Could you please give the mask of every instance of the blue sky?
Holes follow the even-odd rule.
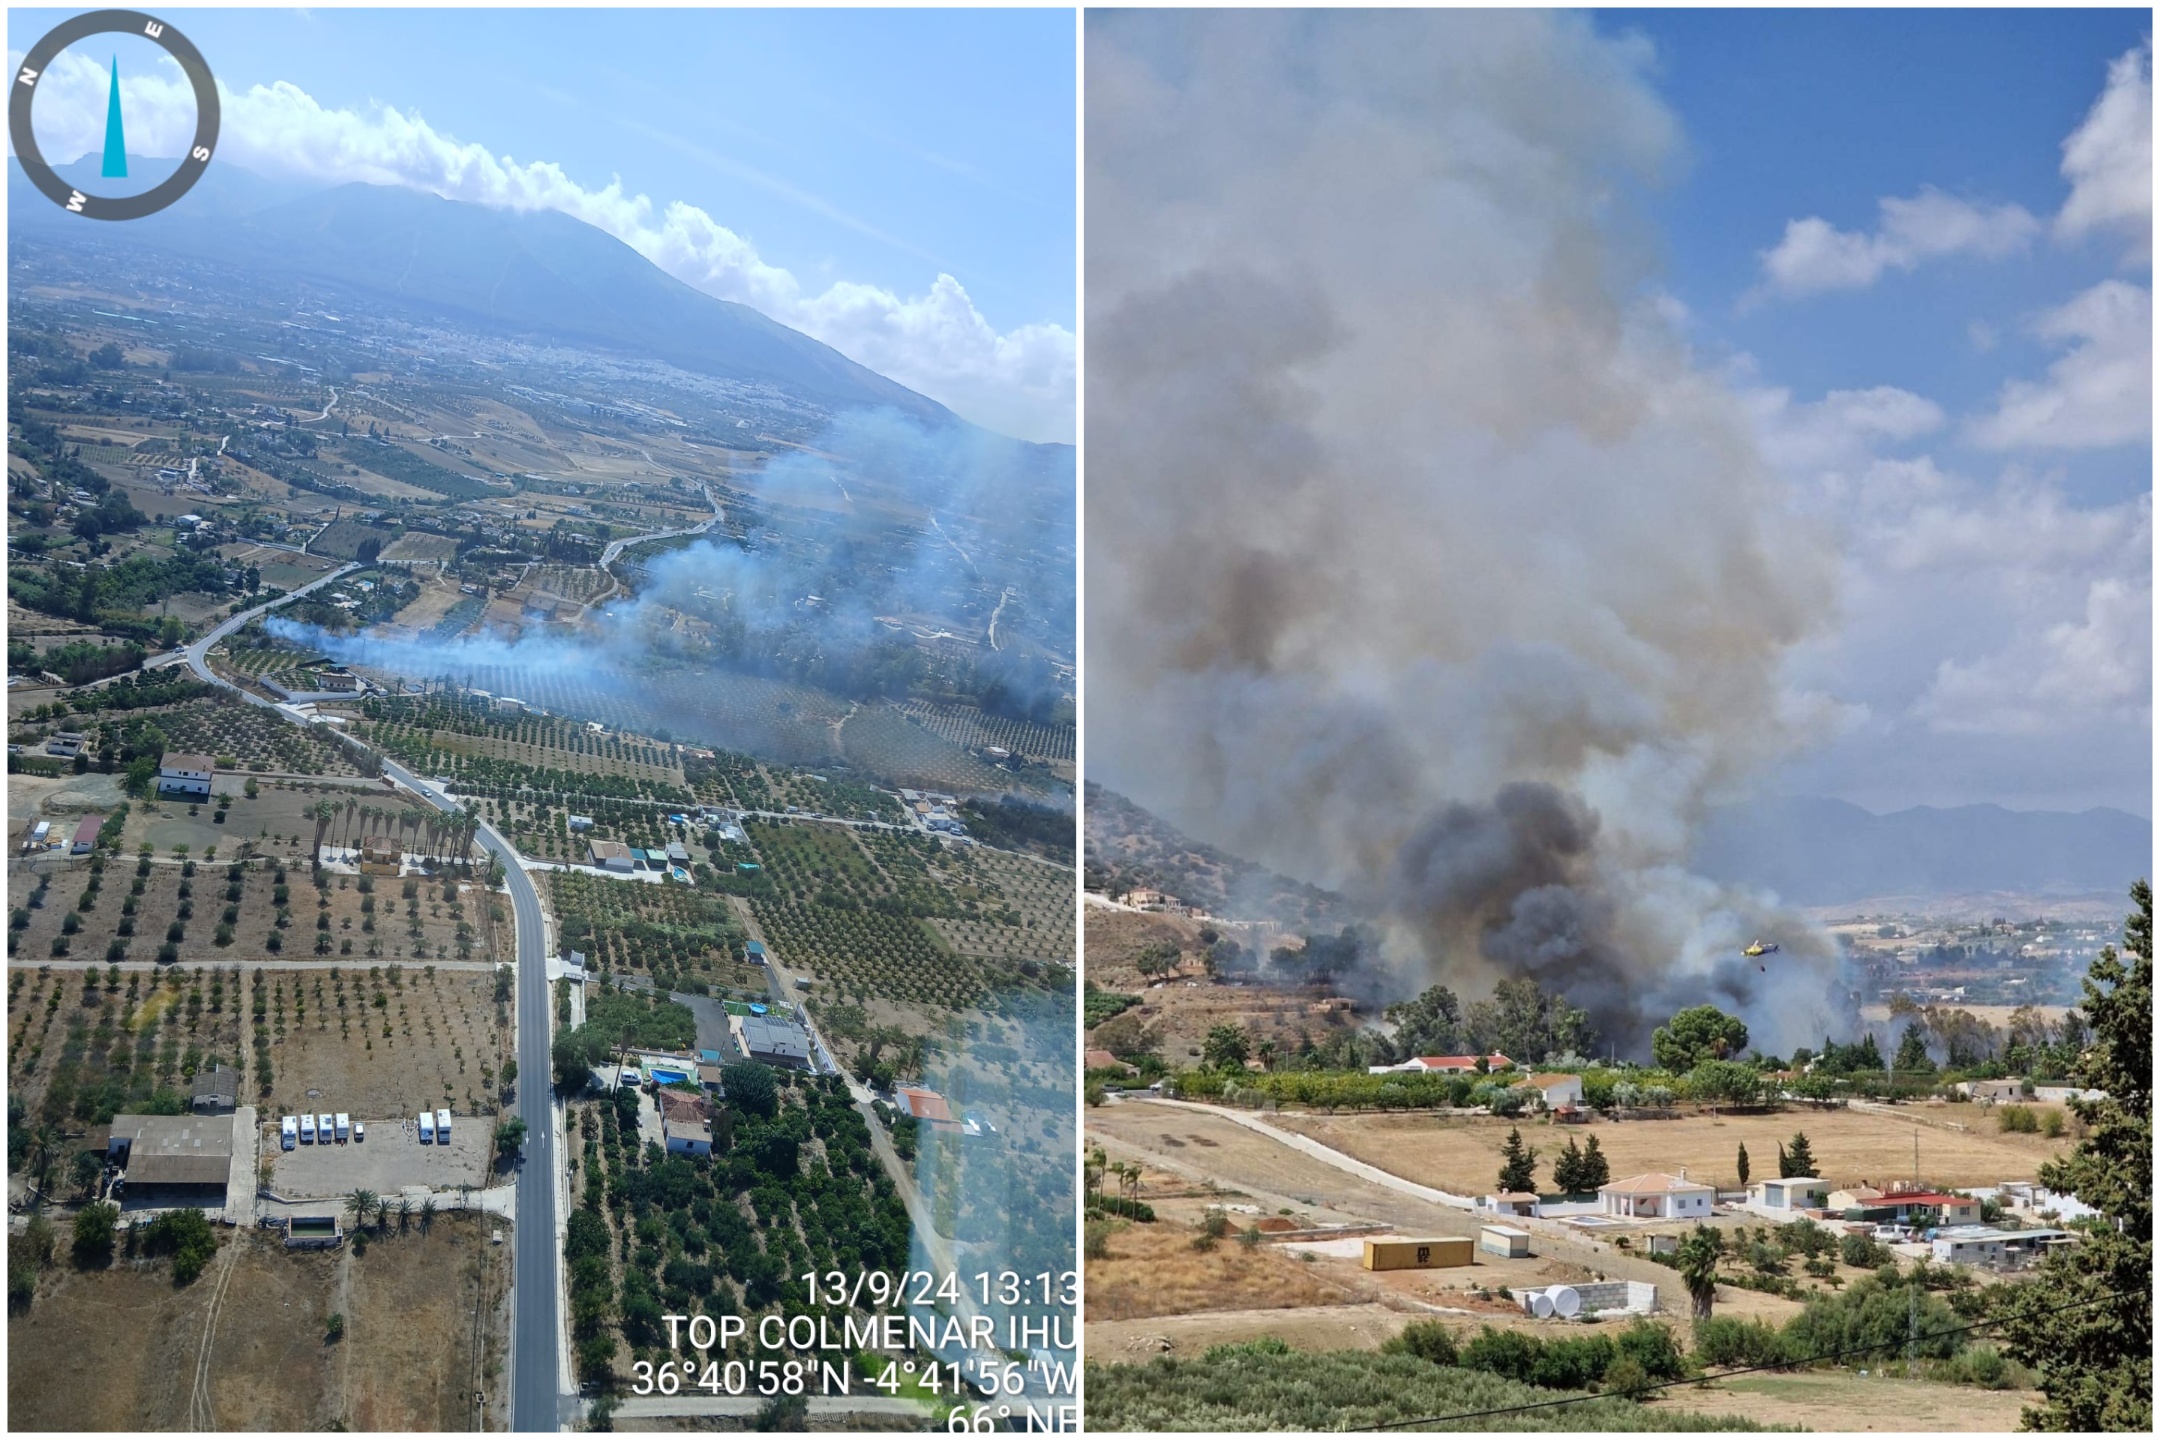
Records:
[[[2015,806],[2111,805],[2151,813],[2149,183],[2143,217],[2064,232],[2065,142],[2086,123],[2116,61],[2150,41],[2149,11],[1650,11],[1598,16],[1601,34],[1647,38],[1656,53],[1645,74],[1683,134],[1668,185],[1649,194],[1659,284],[1687,309],[1683,332],[1706,364],[1735,366],[1742,389],[1787,393],[1786,407],[1766,413],[1767,439],[1805,493],[1830,474],[1847,546],[1840,632],[1796,656],[1795,675],[1846,705],[1846,732],[1772,780],[1782,788],[1841,795],[1878,807],[1991,799]],[[2007,222],[2003,240],[1887,266],[1870,282],[1781,291],[1765,262],[1795,220],[1819,219],[1846,236],[1881,235],[1881,200],[1919,196],[1928,187]],[[2009,385],[2040,399],[2067,343],[2046,317],[2096,292],[2143,304],[2109,397],[2119,423],[2007,433],[1988,424]],[[1837,434],[1826,394],[1877,390],[1879,406],[1908,406],[1910,418]],[[1870,466],[1879,480],[1932,472],[1935,494],[1900,479],[1868,488]]]
[[[572,190],[594,195],[619,176],[624,194],[692,206],[791,282],[777,289],[730,243],[724,257],[668,237],[657,213],[634,236],[620,207],[605,223],[686,281],[760,307],[985,423],[1033,438],[1071,439],[1075,246],[1075,63],[1072,13],[1040,10],[589,11],[517,10],[162,11],[203,50],[229,97],[225,155],[250,168],[288,167],[320,179],[402,179],[466,198],[505,199],[501,179],[471,180],[462,192],[438,160],[382,143],[381,106],[428,127],[420,151],[458,141],[524,166],[551,161]],[[160,139],[167,92],[137,94],[123,66],[133,143]],[[12,11],[8,21],[11,58],[69,11]],[[249,92],[284,82],[313,104],[247,104]],[[40,97],[40,134],[50,133],[66,107],[50,92]],[[958,283],[965,300],[937,287],[941,274]]]

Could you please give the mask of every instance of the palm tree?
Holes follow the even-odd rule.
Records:
[[[1699,1223],[1675,1251],[1676,1265],[1691,1299],[1694,1319],[1700,1321],[1710,1318],[1715,1297],[1717,1267],[1724,1250],[1722,1234]]]
[[[364,1188],[357,1188],[345,1198],[346,1211],[354,1229],[359,1229],[364,1225],[370,1214],[376,1210],[380,1202],[375,1193]]]
[[[431,1192],[421,1203],[418,1211],[423,1232],[427,1231],[431,1226],[437,1207]]]

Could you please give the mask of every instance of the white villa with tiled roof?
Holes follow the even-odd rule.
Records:
[[[1650,1172],[1604,1185],[1599,1190],[1603,1215],[1641,1219],[1708,1219],[1712,1215],[1716,1194],[1714,1186],[1661,1172]]]

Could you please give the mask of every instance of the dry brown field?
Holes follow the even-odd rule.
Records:
[[[367,1253],[286,1250],[272,1232],[220,1230],[220,1254],[190,1286],[175,1288],[168,1261],[119,1261],[108,1271],[80,1274],[62,1263],[47,1271],[32,1306],[9,1324],[9,1428],[22,1431],[261,1430],[449,1430],[474,1428],[473,1391],[495,1389],[502,1363],[501,1302],[508,1276],[507,1247],[488,1244],[499,1219],[449,1215],[370,1245]],[[345,1317],[344,1340],[325,1339],[331,1313]],[[475,1313],[486,1350],[477,1355]]]
[[[1774,1173],[1778,1144],[1806,1132],[1822,1178],[1835,1183],[1911,1178],[1914,1173],[1917,1135],[1919,1178],[1938,1185],[1969,1186],[2032,1178],[2046,1158],[2067,1152],[2073,1140],[1998,1133],[1995,1121],[1971,1105],[1914,1108],[1926,1122],[1861,1110],[1796,1110],[1745,1116],[1692,1115],[1673,1120],[1631,1120],[1562,1128],[1536,1123],[1525,1126],[1525,1138],[1541,1151],[1540,1174],[1568,1137],[1597,1136],[1616,1179],[1652,1171],[1678,1173],[1726,1188],[1738,1188],[1736,1150],[1746,1144],[1754,1178]],[[1323,1115],[1285,1112],[1270,1122],[1408,1179],[1460,1194],[1484,1194],[1495,1182],[1503,1141],[1516,1122],[1484,1117],[1465,1119],[1420,1115]]]
[[[1308,1265],[1276,1247],[1264,1244],[1247,1249],[1234,1235],[1201,1252],[1192,1245],[1199,1232],[1193,1226],[1163,1219],[1151,1224],[1127,1224],[1108,1237],[1108,1258],[1090,1258],[1084,1268],[1089,1320],[1123,1320],[1207,1310],[1283,1308],[1344,1303],[1364,1298],[1333,1281],[1320,1279]]]
[[[2021,1409],[2042,1399],[2036,1392],[1998,1391],[1902,1379],[1895,1376],[1829,1370],[1794,1374],[1753,1375],[1665,1392],[1653,1407],[1726,1415],[1740,1414],[1764,1424],[1843,1432],[1998,1433],[2018,1430]]]

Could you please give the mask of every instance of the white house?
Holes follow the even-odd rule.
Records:
[[[215,762],[209,756],[168,751],[160,759],[158,790],[161,795],[209,796],[215,771]]]
[[[1805,1209],[1826,1207],[1829,1202],[1829,1189],[1825,1181],[1815,1177],[1788,1177],[1755,1181],[1748,1186],[1748,1207],[1754,1210],[1789,1215]]]
[[[1712,1215],[1716,1191],[1713,1186],[1660,1172],[1651,1172],[1606,1184],[1599,1189],[1602,1213],[1609,1216],[1642,1219],[1707,1219]]]
[[[663,1089],[659,1094],[662,1132],[668,1152],[695,1155],[711,1155],[713,1139],[709,1105],[701,1099]]]
[[[1422,1056],[1409,1059],[1394,1065],[1368,1066],[1369,1073],[1460,1074],[1474,1073],[1478,1068],[1476,1056]],[[1487,1071],[1503,1071],[1513,1068],[1514,1062],[1503,1054],[1495,1053],[1485,1058]]]
[[[1519,1082],[1515,1088],[1532,1090],[1537,1094],[1544,1108],[1554,1111],[1566,1107],[1578,1107],[1582,1104],[1583,1090],[1581,1076],[1573,1074],[1537,1073]]]

